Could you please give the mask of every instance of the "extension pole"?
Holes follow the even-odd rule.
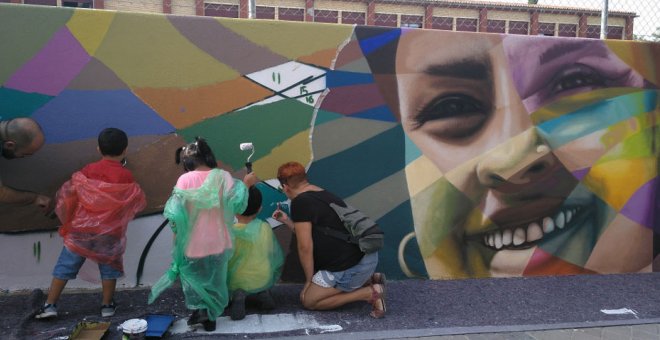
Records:
[[[608,19],[608,11],[609,13],[608,6],[608,0],[603,0],[603,7],[601,13],[601,21],[600,38],[602,39],[606,39],[607,37],[607,31],[608,23],[607,25]]]

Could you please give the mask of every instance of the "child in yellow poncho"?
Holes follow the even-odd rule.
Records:
[[[249,188],[249,197],[247,207],[243,213],[236,216],[238,222],[230,228],[234,242],[234,253],[228,264],[228,284],[229,290],[232,294],[232,300],[229,313],[232,320],[239,320],[245,318],[245,300],[247,295],[251,295],[258,300],[261,309],[271,309],[275,307],[269,290],[279,279],[284,259],[282,250],[269,224],[255,216],[261,211],[262,197],[261,192],[254,186]]]

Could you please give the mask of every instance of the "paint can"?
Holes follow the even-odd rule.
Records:
[[[146,332],[148,327],[147,321],[143,319],[130,319],[121,324],[122,331],[123,333],[122,340],[145,339]]]

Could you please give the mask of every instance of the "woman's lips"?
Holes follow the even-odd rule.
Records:
[[[477,239],[482,240],[484,245],[495,250],[509,249],[511,250],[528,248],[534,245],[543,239],[559,233],[563,229],[567,229],[576,224],[577,217],[583,213],[586,209],[582,206],[567,206],[559,208],[561,209],[550,216],[543,216],[532,222],[513,227],[506,227],[470,236],[471,239]]]

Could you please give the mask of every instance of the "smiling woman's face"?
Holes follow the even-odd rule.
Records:
[[[423,154],[406,168],[418,242],[429,274],[431,278],[606,272],[639,271],[649,264],[652,257],[652,231],[621,217],[603,192],[609,190],[596,172],[582,182],[581,171],[595,168],[594,163],[608,151],[602,140],[611,130],[593,128],[602,123],[592,116],[597,108],[575,113],[561,131],[552,130],[543,124],[571,111],[553,107],[550,114],[542,110],[550,105],[566,105],[568,99],[573,110],[595,102],[594,97],[582,97],[586,92],[601,91],[600,99],[612,97],[606,88],[643,87],[643,79],[615,56],[599,41],[588,42],[563,39],[513,39],[481,34],[438,34],[430,31],[410,30],[401,35],[396,60],[396,70],[401,122],[407,135]],[[613,245],[614,239],[624,235],[632,240],[628,245]],[[613,262],[611,246],[621,250],[627,254]],[[431,164],[439,171],[433,178],[426,163]]]

